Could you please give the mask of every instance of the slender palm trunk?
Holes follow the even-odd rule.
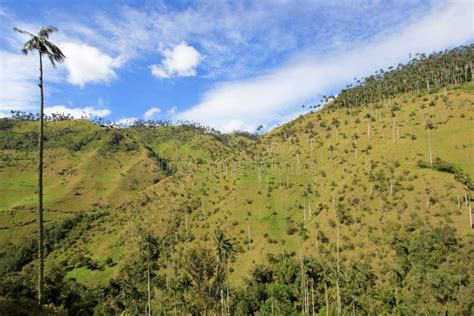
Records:
[[[304,262],[303,255],[304,248],[303,243],[303,239],[301,236],[301,261],[300,265],[301,271],[301,296],[302,312],[305,316],[306,315],[306,311],[305,306],[306,308],[305,293],[305,286],[304,267]]]
[[[432,150],[431,139],[431,133],[430,129],[428,129],[428,134],[429,146],[429,150],[430,166],[432,170],[433,167]]]
[[[230,303],[229,286],[229,269],[227,265],[226,266],[226,307],[227,305],[226,314],[229,315],[230,315]]]
[[[470,228],[474,228],[473,224],[472,215],[472,207],[470,202],[469,204],[468,211],[469,211],[470,227]]]
[[[222,285],[221,286],[220,292],[221,300],[221,315],[224,316],[225,307],[224,304],[224,295]]]
[[[340,272],[339,263],[339,243],[340,245],[339,238],[339,225],[337,225],[337,268],[337,276],[336,280],[337,298],[337,315],[341,315],[341,300],[339,284],[339,276]]]
[[[328,290],[326,280],[324,281],[325,289],[325,295],[326,311],[326,316],[329,316],[329,305],[328,294]]]
[[[150,267],[148,264],[147,275],[147,281],[148,299],[148,315],[151,316],[152,312],[151,311],[151,295],[150,278]]]
[[[40,128],[38,145],[39,151],[38,176],[38,222],[39,226],[38,233],[38,253],[39,257],[38,276],[38,305],[41,307],[43,303],[44,272],[44,252],[43,241],[44,237],[43,218],[43,147],[44,121],[43,122],[44,109],[43,76],[42,56],[39,51],[40,69],[40,85],[39,83],[41,103],[40,108]]]
[[[250,226],[248,221],[247,225],[248,223],[247,227],[248,225],[248,247],[250,251],[251,248],[251,239]]]

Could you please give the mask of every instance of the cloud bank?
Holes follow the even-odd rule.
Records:
[[[219,84],[205,93],[199,103],[189,109],[174,115],[174,119],[197,121],[224,131],[239,129],[254,131],[257,126],[263,123],[273,123],[300,111],[299,106],[305,102],[316,101],[323,93],[351,82],[352,78],[368,75],[377,69],[385,68],[407,58],[410,53],[432,52],[465,43],[474,38],[472,3],[453,1],[433,9],[427,14],[407,25],[386,32],[341,52],[335,52],[334,56],[319,58],[313,54],[303,54],[296,56],[289,62],[267,74],[243,80],[238,80]]]

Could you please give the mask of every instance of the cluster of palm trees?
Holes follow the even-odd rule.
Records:
[[[400,93],[413,92],[418,93],[422,90],[429,92],[433,91],[451,84],[458,84],[471,81],[473,76],[474,44],[458,47],[448,51],[436,52],[428,55],[424,54],[416,54],[415,57],[410,56],[410,61],[406,64],[398,64],[397,68],[389,67],[386,71],[382,69],[365,78],[354,78],[355,84],[349,84],[339,93],[337,97],[331,96],[330,97],[324,96],[322,101],[327,102],[334,99],[333,105],[340,107],[353,107],[364,106],[369,103],[381,101],[389,99]]]
[[[13,31],[29,36],[30,39],[23,45],[22,52],[26,55],[36,52],[38,53],[39,61],[39,78],[40,98],[39,131],[38,152],[39,156],[38,163],[38,247],[38,281],[37,294],[38,304],[41,308],[43,304],[44,280],[44,231],[43,208],[43,156],[44,134],[44,101],[43,66],[43,57],[48,58],[53,66],[64,61],[66,57],[58,47],[49,41],[49,36],[58,29],[49,25],[41,28],[37,35],[15,27]]]
[[[198,243],[189,242],[184,252],[180,253],[175,247],[175,239],[169,231],[160,238],[143,228],[140,229],[137,256],[121,269],[121,276],[111,282],[114,286],[104,292],[103,300],[113,313],[125,310],[136,314],[145,311],[145,315],[160,314],[166,311],[172,311],[176,314],[186,314],[190,313],[231,315],[234,299],[229,283],[230,263],[235,260],[237,251],[233,243],[226,235],[222,229],[218,227],[213,233],[213,248],[203,247]],[[123,304],[122,309],[115,308]]]

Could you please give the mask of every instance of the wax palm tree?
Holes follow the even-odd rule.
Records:
[[[141,238],[139,246],[139,250],[140,258],[145,265],[147,270],[146,272],[147,274],[147,315],[152,315],[151,304],[151,283],[150,285],[151,280],[150,271],[158,259],[160,255],[158,244],[158,240],[151,234],[147,232],[141,234]]]
[[[304,241],[308,239],[309,235],[308,231],[305,226],[304,222],[299,225],[298,230],[298,234],[300,235],[301,239],[301,254],[300,259],[301,259],[300,263],[301,275],[301,301],[302,311],[305,315],[306,314],[306,310],[305,289],[306,283],[304,269],[305,269],[304,264]]]
[[[224,233],[220,228],[215,229],[214,240],[215,244],[218,263],[218,273],[217,277],[220,284],[221,306],[222,309],[221,314],[229,314],[229,296],[228,273],[228,269],[227,262],[235,260],[236,256],[236,250],[230,239],[227,238]],[[226,307],[224,313],[224,282],[226,289]]]
[[[429,153],[430,165],[431,170],[433,167],[432,149],[431,136],[431,131],[435,129],[436,127],[434,123],[430,121],[428,121],[425,126],[425,128],[428,132]]]
[[[215,242],[217,255],[220,262],[227,262],[230,260],[234,260],[235,258],[236,251],[230,239],[229,239],[225,236],[223,231],[219,228],[218,227],[215,231],[214,240]]]
[[[38,51],[40,68],[39,67],[40,75],[39,79],[40,95],[40,114],[39,118],[40,124],[40,128],[38,146],[39,152],[38,175],[38,222],[39,226],[38,251],[39,258],[38,277],[38,303],[41,308],[43,301],[44,273],[44,253],[43,242],[44,238],[43,217],[43,158],[44,126],[44,104],[43,81],[43,56],[45,56],[49,59],[53,66],[64,61],[66,57],[65,56],[58,47],[51,43],[48,39],[51,34],[58,30],[54,27],[50,26],[45,26],[35,35],[29,32],[19,29],[15,27],[14,30],[15,31],[28,36],[31,38],[23,46],[22,51],[25,55]]]

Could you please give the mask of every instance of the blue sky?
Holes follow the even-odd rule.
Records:
[[[45,70],[47,112],[65,112],[77,116],[85,114],[123,122],[139,119],[191,120],[226,131],[237,129],[252,131],[261,123],[268,129],[301,114],[301,105],[318,104],[322,95],[334,94],[353,79],[407,60],[409,53],[427,53],[474,42],[474,4],[472,0],[445,1],[384,0],[294,1],[114,1],[110,0],[84,1],[0,1],[0,115],[6,116],[12,109],[36,112],[38,107],[37,70],[37,56],[24,56],[19,52],[25,37],[12,31],[13,25],[36,33],[44,25],[54,25],[60,29],[51,39],[66,53],[67,61],[56,69],[48,66]]]

